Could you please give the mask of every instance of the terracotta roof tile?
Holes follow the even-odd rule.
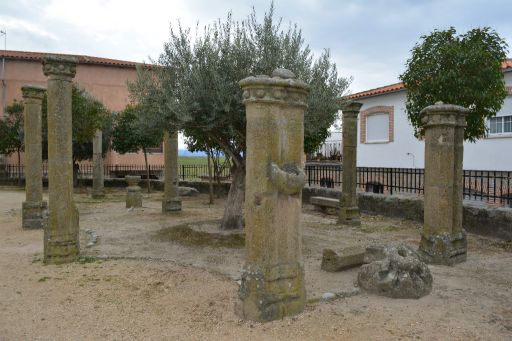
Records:
[[[32,52],[26,51],[0,50],[0,58],[4,57],[7,59],[21,60],[34,61],[42,61],[43,58],[48,55],[73,56],[77,58],[79,64],[89,64],[98,65],[113,66],[130,68],[134,68],[138,65],[144,65],[141,63],[105,58],[82,55],[63,54],[57,53]]]
[[[401,83],[397,83],[389,85],[368,90],[352,94],[342,97],[342,99],[350,99],[350,100],[379,95],[385,93],[389,93],[399,91],[405,89],[404,84],[400,82]],[[512,59],[506,59],[502,64],[502,68],[505,70],[512,69]]]

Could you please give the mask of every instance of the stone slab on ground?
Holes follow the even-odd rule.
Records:
[[[324,249],[322,257],[321,269],[330,272],[336,272],[351,268],[362,265],[365,255],[365,250],[360,247],[350,247],[342,250],[338,253],[331,249]]]

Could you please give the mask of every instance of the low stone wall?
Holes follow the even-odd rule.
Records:
[[[469,232],[481,235],[499,238],[506,240],[512,240],[512,208],[492,208],[475,206],[470,203],[464,203],[463,210],[463,227]],[[365,213],[382,215],[392,217],[405,218],[420,222],[423,222],[423,198],[415,196],[395,195],[388,195],[369,193],[358,193],[358,202],[360,210]],[[307,187],[303,189],[303,203],[308,203],[311,196],[320,196],[339,199],[341,196],[341,190],[333,189],[314,187]]]

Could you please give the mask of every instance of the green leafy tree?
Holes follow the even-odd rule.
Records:
[[[92,140],[97,129],[102,130],[102,151],[104,156],[109,147],[112,131],[112,115],[101,102],[96,99],[84,89],[73,83],[72,92],[72,131],[73,153],[74,183],[77,184],[77,178],[79,167],[79,162],[85,160],[91,160],[93,156],[93,151]],[[47,99],[46,94],[43,99],[42,110],[43,124],[43,158],[47,159],[48,153]]]
[[[473,29],[464,34],[458,35],[453,27],[447,30],[436,30],[430,34],[422,37],[412,50],[412,56],[407,62],[405,72],[399,76],[404,83],[407,90],[406,110],[408,117],[415,130],[415,136],[420,137],[424,135],[424,128],[420,111],[427,106],[434,104],[439,101],[446,103],[459,105],[467,108],[471,111],[467,117],[467,126],[465,130],[465,139],[473,142],[485,136],[487,130],[485,122],[487,118],[494,116],[500,109],[506,96],[505,84],[501,64],[505,60],[508,46],[504,40],[494,31],[487,27]]]
[[[155,67],[149,69],[140,69],[138,80],[130,88],[133,99],[143,107],[149,107],[155,116],[150,120],[170,129],[183,131],[191,148],[205,151],[219,149],[231,160],[233,177],[221,226],[222,229],[242,228],[242,209],[244,200],[246,119],[239,81],[251,75],[270,74],[277,68],[286,68],[294,72],[296,77],[312,85],[305,117],[305,151],[310,152],[320,145],[328,134],[328,129],[336,118],[338,107],[336,98],[341,96],[347,88],[350,80],[338,76],[336,66],[330,59],[329,53],[326,49],[319,58],[315,59],[309,47],[305,44],[301,30],[294,24],[283,30],[280,19],[275,19],[273,5],[260,23],[254,11],[244,21],[234,21],[229,13],[225,21],[220,20],[206,27],[192,38],[189,30],[179,26],[171,29],[170,37]]]
[[[10,155],[16,153],[17,155],[18,167],[21,167],[21,153],[24,149],[24,117],[23,113],[24,109],[23,103],[15,100],[13,103],[5,107],[4,112],[4,117],[0,119],[0,154]],[[18,174],[18,182],[21,187],[21,170]]]
[[[148,162],[147,158],[148,148],[153,148],[161,145],[163,137],[163,131],[159,127],[152,124],[147,118],[141,107],[136,105],[128,105],[125,110],[117,115],[114,122],[112,145],[113,149],[122,154],[129,152],[137,152],[141,149],[144,155],[146,174],[147,188],[148,194],[150,191],[150,175]]]

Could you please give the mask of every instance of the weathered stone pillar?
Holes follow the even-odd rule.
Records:
[[[236,311],[242,318],[257,321],[268,321],[299,313],[303,310],[306,298],[304,282],[304,271],[301,252],[302,236],[300,224],[301,206],[301,191],[306,181],[302,163],[304,127],[304,114],[309,87],[304,82],[297,80],[292,72],[282,69],[273,71],[272,78],[265,76],[249,77],[240,82],[246,107],[247,127],[246,186],[245,201],[246,245],[246,262],[244,266]]]
[[[178,133],[176,132],[170,134],[166,131],[164,135],[164,195],[162,203],[162,213],[181,211],[181,201],[179,197],[178,163]]]
[[[93,167],[92,198],[103,198],[105,194],[104,193],[104,180],[103,167],[102,144],[102,130],[97,130],[93,139]]]
[[[342,194],[340,202],[339,217],[338,221],[340,224],[353,225],[360,225],[360,215],[359,211],[356,191],[357,171],[357,119],[362,103],[351,102],[342,109],[342,116],[343,120],[342,131],[343,159],[342,188]]]
[[[79,253],[79,216],[73,198],[73,172],[72,149],[72,80],[76,72],[76,59],[71,57],[54,56],[50,55],[43,59],[43,72],[48,78],[47,92],[48,96],[48,164],[49,186],[49,213],[48,224],[45,228],[44,239],[44,263],[53,264],[64,263],[74,261]]]
[[[430,263],[450,265],[465,261],[467,249],[466,234],[462,227],[463,175],[463,152],[464,130],[466,123],[467,110],[462,107],[439,102],[434,105],[425,108],[422,112],[425,125],[425,157],[424,210],[424,223],[419,250],[423,260]]]
[[[142,178],[139,176],[128,175],[124,177],[128,184],[126,198],[126,208],[133,208],[142,207],[142,199],[141,188],[138,184]]]
[[[42,145],[41,141],[42,127],[42,102],[46,89],[35,86],[27,85],[22,87],[22,93],[24,104],[24,138],[25,152],[24,156],[25,162],[25,182],[26,200],[22,205],[22,227],[28,229],[42,228],[47,217],[47,203],[43,201],[42,166]]]

